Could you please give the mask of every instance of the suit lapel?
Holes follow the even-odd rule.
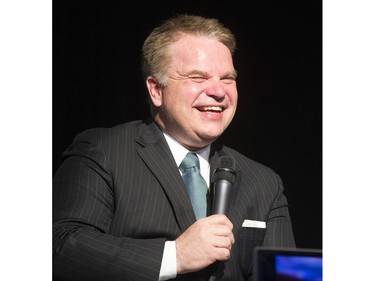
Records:
[[[172,154],[161,131],[154,122],[150,122],[141,128],[137,141],[141,145],[138,149],[138,153],[148,167],[155,176],[164,190],[170,202],[175,213],[176,219],[181,231],[182,232],[195,222],[195,216],[188,195]]]

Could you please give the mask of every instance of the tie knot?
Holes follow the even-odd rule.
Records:
[[[199,170],[200,169],[199,160],[196,154],[194,153],[189,152],[185,157],[181,163],[179,167],[183,173],[187,169],[195,167]]]

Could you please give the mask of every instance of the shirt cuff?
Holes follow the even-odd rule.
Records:
[[[165,244],[164,248],[163,255],[160,272],[159,277],[159,281],[161,281],[171,279],[176,277],[177,275],[176,254],[176,250],[175,241],[166,241]]]

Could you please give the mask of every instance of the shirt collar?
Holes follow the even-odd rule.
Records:
[[[167,133],[163,131],[163,133],[168,144],[170,148],[174,158],[177,166],[179,166],[181,162],[182,162],[189,150],[187,149],[183,146],[175,139],[170,135]],[[209,169],[209,163],[210,145],[207,146],[201,149],[194,151],[190,151],[196,153],[200,161],[201,170],[202,169]]]

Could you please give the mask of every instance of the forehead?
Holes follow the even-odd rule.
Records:
[[[225,45],[214,38],[209,38],[209,37],[184,34],[175,42],[171,44],[168,51],[168,55],[170,60],[169,67],[170,67],[176,70],[186,70],[192,68],[197,68],[203,71],[211,71],[214,69],[219,70],[221,69],[225,71],[234,70],[233,66],[232,57],[229,49]]]

